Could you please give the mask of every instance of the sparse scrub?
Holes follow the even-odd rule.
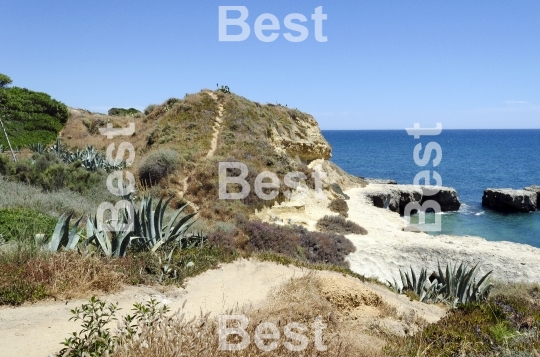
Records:
[[[231,353],[225,353],[218,349],[218,320],[203,312],[197,318],[189,321],[183,317],[184,310],[180,310],[177,314],[167,315],[168,309],[152,300],[143,304],[134,304],[133,315],[121,317],[115,305],[107,304],[101,300],[93,298],[81,308],[73,310],[76,319],[83,320],[82,331],[74,332],[65,344],[73,347],[74,352],[66,356],[78,356],[85,352],[90,354],[97,346],[101,355],[108,355],[116,357],[155,357],[192,356],[207,357],[228,354],[236,356],[259,356],[262,352],[253,341],[244,349]],[[313,273],[300,278],[292,279],[272,292],[267,302],[258,309],[238,308],[229,311],[228,314],[243,314],[248,318],[249,322],[245,330],[250,336],[254,336],[256,328],[261,322],[273,322],[281,331],[288,322],[294,322],[304,325],[307,329],[301,333],[308,338],[305,348],[300,352],[288,350],[283,343],[291,340],[284,336],[280,336],[276,349],[263,353],[270,356],[337,356],[341,357],[364,356],[378,357],[383,355],[377,349],[358,341],[358,335],[364,333],[364,326],[358,323],[350,324],[351,319],[347,315],[347,308],[328,297],[324,281]],[[318,350],[314,337],[316,328],[315,320],[325,325],[319,341],[327,347],[325,351]],[[112,318],[120,320],[120,329],[114,332],[106,329],[106,322]],[[372,304],[382,311],[385,307],[375,299]],[[238,337],[231,336],[228,342],[239,342]],[[95,334],[87,333],[85,337],[83,332],[94,330]],[[66,349],[60,352],[69,353]]]
[[[213,247],[219,247],[226,251],[232,252],[236,252],[236,241],[235,236],[237,232],[236,231],[229,232],[218,230],[207,235],[208,244]]]
[[[139,179],[146,185],[152,185],[158,183],[169,175],[177,171],[180,163],[180,157],[176,151],[168,149],[162,149],[150,154],[139,167],[138,172]]]
[[[114,202],[119,199],[108,192],[104,181],[102,185],[96,185],[91,187],[81,195],[68,189],[63,189],[53,192],[45,192],[40,188],[24,183],[8,181],[5,177],[0,176],[0,203],[0,208],[7,208],[18,207],[27,208],[57,217],[66,212],[73,211],[76,215],[89,214],[95,212],[100,203],[105,201]]]
[[[317,228],[324,232],[344,235],[347,234],[356,234],[365,235],[368,233],[366,229],[360,226],[354,222],[346,219],[341,216],[332,216],[326,215],[317,221]]]
[[[385,352],[391,356],[418,356],[419,350],[423,356],[454,356],[459,355],[482,356],[508,356],[533,355],[531,351],[540,349],[540,340],[538,336],[538,328],[540,328],[540,305],[536,302],[517,297],[499,295],[491,298],[485,302],[476,302],[464,304],[452,310],[438,322],[430,325],[416,335],[403,338],[391,338]]]
[[[149,105],[145,108],[144,113],[146,115],[148,115],[154,111],[154,110],[159,106],[155,104],[151,104]]]
[[[349,208],[346,201],[344,199],[340,198],[335,198],[337,199],[332,200],[329,205],[328,208],[333,212],[337,213],[346,218],[348,217],[348,214]]]
[[[311,232],[302,227],[296,226],[287,227],[283,226],[279,226],[258,221],[248,221],[243,223],[241,228],[248,238],[247,249],[252,252],[260,252],[269,251],[314,263],[334,264],[334,265],[347,267],[348,263],[344,259],[346,255],[355,251],[354,245],[347,239],[340,235],[316,232]]]

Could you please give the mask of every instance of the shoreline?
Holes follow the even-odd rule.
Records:
[[[429,272],[437,269],[437,261],[444,267],[448,262],[457,263],[463,261],[471,265],[479,263],[479,273],[484,274],[493,269],[492,280],[507,282],[540,282],[540,249],[526,244],[503,241],[489,241],[481,237],[467,236],[433,235],[422,232],[403,232],[404,222],[398,213],[373,206],[364,195],[379,188],[375,183],[362,188],[351,188],[343,191],[351,198],[346,201],[349,207],[349,215],[348,219],[367,229],[368,235],[345,235],[356,246],[356,251],[346,258],[352,271],[367,277],[375,278],[384,283],[388,280],[399,279],[399,269],[410,269],[411,265],[416,272],[425,266]],[[328,214],[336,215],[326,207],[331,200],[310,197],[288,210],[281,206],[276,206],[262,210],[256,216],[265,221],[279,223],[301,224],[314,231],[317,220]]]

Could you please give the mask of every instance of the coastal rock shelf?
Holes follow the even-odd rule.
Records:
[[[404,210],[408,203],[415,202],[422,204],[426,201],[433,200],[439,203],[442,211],[453,211],[458,210],[461,204],[455,189],[448,187],[437,187],[438,192],[434,195],[429,192],[434,190],[434,187],[426,187],[411,185],[373,185],[376,186],[375,190],[365,194],[372,202],[375,207],[386,208],[392,211],[403,214]]]
[[[533,186],[525,187],[524,190],[535,192],[537,195],[537,207],[540,203],[540,186],[535,185],[531,185]]]
[[[489,189],[484,190],[484,194],[482,198],[482,205],[498,211],[507,212],[529,212],[537,210],[538,193],[528,188],[524,190],[517,190],[505,188],[501,189],[487,188]],[[539,187],[537,186],[531,186],[530,188],[535,187]]]

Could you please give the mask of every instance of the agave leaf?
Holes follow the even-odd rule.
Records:
[[[60,246],[65,246],[68,242],[69,226],[69,222],[73,214],[72,212],[66,216],[66,214],[62,214],[57,223],[50,241],[48,244],[47,249],[50,251],[57,251]]]
[[[73,227],[69,232],[68,237],[68,241],[66,245],[66,249],[69,250],[75,249],[80,237],[78,230],[78,225],[82,219],[83,217],[82,215],[75,223]]]
[[[405,275],[401,270],[401,268],[399,271],[402,282],[403,289],[406,290],[408,286],[407,281],[405,277]]]

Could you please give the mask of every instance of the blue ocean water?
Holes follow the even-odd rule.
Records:
[[[481,201],[484,189],[489,187],[522,189],[533,184],[540,185],[540,130],[443,130],[439,136],[424,136],[416,140],[404,130],[364,131],[326,131],[322,133],[333,148],[332,161],[350,173],[358,176],[393,179],[402,184],[412,184],[415,175],[422,170],[435,170],[442,176],[442,185],[453,187],[457,190],[462,206],[458,212],[442,214],[442,231],[438,234],[473,235],[496,241],[503,240],[522,243],[540,247],[540,212],[503,214],[493,211],[482,206]],[[442,147],[442,161],[437,167],[433,167],[434,151],[428,165],[420,167],[415,164],[413,157],[413,148],[420,142],[424,148],[431,141],[437,142]],[[424,149],[420,156],[424,155]]]

